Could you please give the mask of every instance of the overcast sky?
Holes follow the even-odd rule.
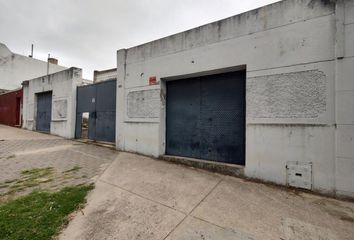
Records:
[[[14,52],[29,56],[31,43],[34,43],[34,57],[45,60],[48,54],[58,59],[60,65],[69,67],[73,66],[82,68],[85,78],[92,79],[93,70],[101,70],[116,67],[116,50],[130,47],[186,30],[275,2],[278,0],[0,0],[0,42],[4,43]]]

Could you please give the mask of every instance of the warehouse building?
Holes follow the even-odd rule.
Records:
[[[87,83],[82,78],[82,70],[73,67],[66,70],[29,80],[23,82],[23,128],[33,130],[49,133],[67,138],[74,138],[75,128],[76,100],[77,86]]]
[[[354,196],[354,67],[354,0],[285,0],[270,5],[132,48],[119,50],[117,56],[116,147],[120,149],[158,157],[168,155],[232,164],[239,167],[245,176],[285,185],[300,187],[330,194]]]

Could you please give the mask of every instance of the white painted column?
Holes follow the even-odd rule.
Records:
[[[124,150],[125,146],[124,141],[124,126],[125,104],[125,89],[126,67],[126,49],[122,49],[117,51],[117,80],[116,103],[116,148],[119,150]]]

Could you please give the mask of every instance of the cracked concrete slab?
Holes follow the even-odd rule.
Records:
[[[183,212],[188,213],[206,196],[221,179],[220,175],[193,169],[173,164],[169,164],[161,161],[154,160],[150,158],[128,153],[120,153],[117,159],[103,175],[100,179],[106,182],[114,184],[122,188],[140,195]]]
[[[290,240],[297,239],[336,239],[352,240],[354,235],[354,224],[353,222],[354,204],[324,197],[298,192],[291,190],[280,189],[274,186],[270,186],[230,177],[226,177],[219,185],[191,214],[196,217],[223,227],[232,229],[250,234],[257,239],[267,240],[280,239]],[[325,229],[325,231],[321,231],[317,229]],[[293,221],[284,219],[294,219]],[[336,236],[332,238],[329,236]]]
[[[255,240],[252,237],[240,232],[235,231],[231,229],[226,229],[192,217],[187,217],[185,221],[180,225],[177,228],[171,235],[166,238],[166,240],[213,240],[217,239],[228,240]]]
[[[284,233],[285,233],[285,239],[290,240],[309,240],[313,239],[328,240],[337,240],[338,238],[334,235],[332,231],[326,228],[315,226],[311,224],[301,221],[289,218],[287,218],[282,221]]]
[[[185,216],[183,213],[172,209],[144,198],[120,189],[109,184],[99,181],[96,185],[94,192],[89,196],[87,207],[83,210],[83,214],[79,212],[75,218],[70,224],[68,228],[64,231],[60,237],[61,240],[70,240],[74,239],[79,240],[91,240],[114,239],[125,240],[140,239],[145,240],[162,239],[182,221]]]

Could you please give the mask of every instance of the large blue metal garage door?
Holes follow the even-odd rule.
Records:
[[[77,88],[77,108],[76,125],[75,138],[81,138],[81,132],[82,116],[84,112],[89,112],[88,129],[88,138],[92,140],[112,142],[115,142],[115,131],[116,109],[116,80],[110,80],[94,84],[83,86]]]
[[[39,131],[46,132],[50,132],[51,115],[52,105],[52,92],[43,92],[45,93],[40,93],[36,94],[37,96],[37,105],[36,126],[36,130]]]
[[[166,135],[166,154],[189,157],[208,160],[244,165],[245,161],[245,71],[234,72],[167,82]]]

